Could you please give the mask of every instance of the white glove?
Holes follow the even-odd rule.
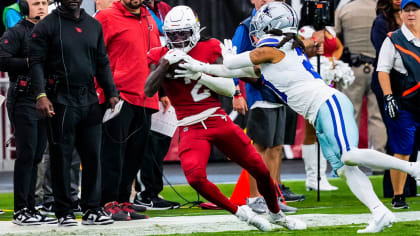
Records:
[[[187,54],[184,52],[178,49],[170,49],[163,57],[163,59],[166,59],[169,63],[171,65],[177,63],[187,57]]]
[[[187,69],[185,70],[175,69],[175,73],[174,78],[185,78],[193,80],[197,80],[202,76],[202,72],[198,72]]]
[[[180,64],[179,67],[189,70],[193,72],[200,72],[209,73],[209,64],[196,60],[192,58],[188,58],[187,60],[186,58],[186,63]]]
[[[237,47],[232,45],[232,41],[229,39],[224,39],[224,43],[220,43],[220,45],[222,53],[223,58],[225,58],[232,55],[236,55],[237,51]]]

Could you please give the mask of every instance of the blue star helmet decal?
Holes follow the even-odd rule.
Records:
[[[263,8],[263,13],[270,17],[272,17],[271,12],[270,13],[271,8],[268,6],[266,6],[264,10]]]

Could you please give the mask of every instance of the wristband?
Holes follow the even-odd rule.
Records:
[[[242,94],[237,94],[239,95],[235,95],[234,98],[237,99],[243,97]]]
[[[233,95],[235,99],[242,97],[241,90],[235,90],[235,93]]]
[[[46,93],[40,93],[36,98],[36,100],[38,100],[43,97],[47,97]]]

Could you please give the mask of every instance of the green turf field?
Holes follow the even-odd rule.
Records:
[[[299,209],[298,214],[320,213],[325,214],[346,214],[369,213],[368,209],[361,204],[353,195],[343,180],[337,178],[335,179],[330,179],[331,184],[339,187],[339,191],[325,192],[321,192],[321,201],[317,203],[317,197],[316,192],[306,192],[304,185],[304,181],[285,181],[285,184],[297,193],[302,193],[306,195],[306,201],[290,203],[288,204]],[[148,211],[147,213],[150,217],[179,216],[190,216],[212,214],[212,215],[229,214],[223,210],[203,210],[188,203],[177,195],[170,187],[165,187],[161,195],[166,199],[179,202],[185,205],[179,209],[164,211]],[[299,232],[295,232],[280,230],[279,232],[263,233],[266,235],[276,234],[282,232],[291,235],[344,235],[355,234],[356,230],[362,228],[362,225],[352,225],[348,226],[322,227],[310,228],[305,231]],[[420,221],[415,221],[411,222],[402,222],[395,224],[391,229],[386,229],[383,235],[420,235]],[[0,206],[6,213],[0,216],[0,220],[5,221],[10,221],[12,216],[13,202],[13,197],[10,192],[5,194],[0,194]],[[198,201],[198,196],[190,186],[175,186],[176,191],[188,201]],[[376,192],[382,201],[390,208],[390,198],[382,198],[382,176],[374,176],[370,178]],[[411,209],[405,210],[393,210],[394,212],[403,211],[420,211],[420,197],[406,198]],[[255,231],[249,232],[236,232],[214,233],[199,233],[193,235],[246,235],[261,234],[261,232]],[[230,196],[234,188],[234,184],[220,184],[219,187],[224,194]],[[205,201],[201,196],[200,201]]]

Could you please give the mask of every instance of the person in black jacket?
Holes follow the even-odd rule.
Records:
[[[30,34],[35,24],[47,14],[48,0],[20,0],[21,13],[26,17],[19,22],[16,26],[7,30],[0,40],[0,70],[9,72],[10,86],[7,95],[7,109],[10,121],[14,130],[14,134],[16,147],[16,158],[14,170],[14,210],[13,223],[20,225],[35,225],[43,223],[57,223],[56,219],[50,217],[42,216],[39,212],[35,210],[35,187],[37,175],[37,165],[41,161],[43,153],[46,147],[47,139],[45,120],[39,118],[36,113],[35,104],[35,94],[29,90],[30,82],[28,75],[29,70],[28,55],[28,47]]]
[[[93,225],[114,223],[112,219],[106,214],[100,206],[101,182],[100,155],[102,114],[95,88],[94,77],[103,89],[112,110],[119,101],[117,89],[113,81],[108,57],[104,42],[102,28],[99,22],[90,16],[80,7],[82,0],[55,0],[60,3],[58,7],[35,27],[31,35],[30,48],[30,57],[32,84],[37,99],[36,108],[42,115],[47,117],[48,124],[51,161],[52,184],[56,207],[56,215],[61,226],[72,226],[77,225],[73,211],[70,189],[70,170],[73,147],[75,146],[80,155],[83,168],[82,173],[82,190],[81,205],[83,213],[82,224]]]

